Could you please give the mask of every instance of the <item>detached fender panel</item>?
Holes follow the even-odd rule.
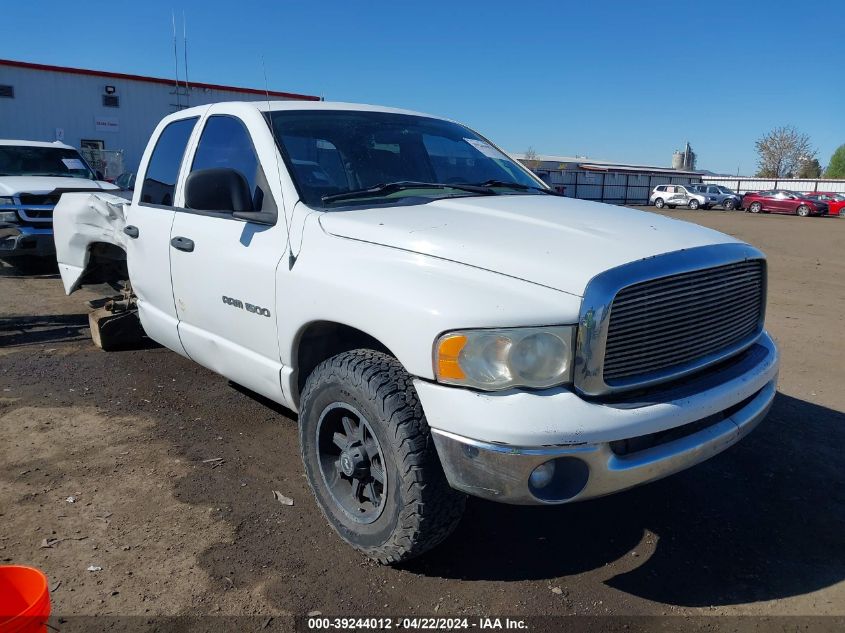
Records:
[[[54,210],[54,235],[58,265],[66,293],[70,294],[79,287],[81,279],[89,265],[91,245],[97,243],[112,244],[126,251],[127,236],[122,232],[126,225],[125,210],[130,201],[124,198],[106,193],[69,193],[62,195]]]

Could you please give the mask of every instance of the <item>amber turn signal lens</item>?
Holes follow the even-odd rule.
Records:
[[[467,337],[461,334],[456,334],[442,339],[438,348],[437,361],[438,374],[439,378],[454,379],[460,380],[466,377],[458,362],[458,357],[461,351],[467,343]]]

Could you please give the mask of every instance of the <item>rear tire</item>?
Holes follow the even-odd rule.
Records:
[[[654,202],[654,206],[659,209],[662,209],[665,205],[665,201],[661,198],[657,198]]]
[[[798,216],[803,217],[808,217],[810,214],[810,210],[808,206],[804,205],[800,205],[797,209],[796,212]]]
[[[761,203],[757,202],[753,202],[749,207],[749,212],[757,214],[761,212],[762,211],[762,207]]]
[[[396,564],[423,554],[445,540],[459,523],[465,504],[465,495],[450,488],[438,458],[428,425],[411,378],[397,360],[383,353],[364,348],[340,354],[323,362],[309,376],[302,394],[300,420],[301,451],[307,477],[320,509],[330,525],[342,539],[370,558],[385,564]]]

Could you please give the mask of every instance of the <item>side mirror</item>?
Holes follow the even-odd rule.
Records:
[[[186,179],[185,204],[190,209],[236,213],[237,212],[252,212],[254,209],[249,185],[245,177],[239,171],[228,168],[213,168],[194,171]]]
[[[186,180],[185,199],[186,206],[191,209],[231,213],[234,218],[253,223],[272,226],[276,224],[277,215],[275,211],[261,211],[263,195],[259,194],[254,202],[249,184],[242,173],[230,168],[211,168],[192,172]]]

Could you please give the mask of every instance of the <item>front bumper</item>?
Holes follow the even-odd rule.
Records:
[[[778,353],[773,341],[764,333],[759,342],[731,361],[662,392],[651,391],[637,401],[588,401],[570,393],[511,394],[535,399],[521,401],[529,406],[502,409],[508,396],[494,396],[417,381],[417,389],[430,424],[438,454],[451,486],[468,494],[511,504],[559,504],[606,495],[670,475],[712,457],[740,440],[758,425],[768,412],[776,392]],[[545,437],[555,438],[555,442],[507,443],[493,439],[503,415],[514,428],[542,430]],[[528,484],[535,467],[555,459],[554,477],[543,489]],[[460,433],[456,424],[444,424],[442,415],[470,415],[466,393],[476,402],[474,424],[465,424],[469,434]],[[442,408],[432,388],[455,391],[453,401]],[[489,432],[486,438],[476,430],[486,425]],[[545,419],[531,418],[543,410]]]
[[[29,255],[36,256],[48,256],[55,253],[55,245],[52,228],[38,228],[26,226],[10,225],[0,225],[0,257],[9,257]]]

